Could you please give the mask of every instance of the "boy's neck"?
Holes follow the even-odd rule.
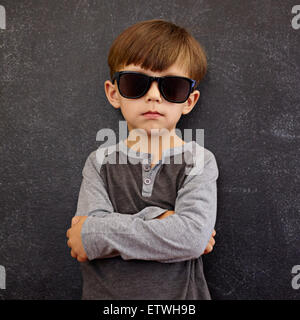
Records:
[[[166,131],[158,131],[153,135],[144,134],[144,132],[137,131],[133,130],[129,131],[128,137],[125,141],[125,144],[130,148],[138,152],[151,153],[154,161],[156,164],[156,161],[160,160],[162,156],[162,152],[165,150],[174,148],[182,145],[186,143],[177,136],[175,130],[170,131],[164,130]],[[164,133],[160,135],[157,133],[163,133]]]

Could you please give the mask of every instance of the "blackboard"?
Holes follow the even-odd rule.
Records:
[[[202,128],[205,132],[205,147],[214,153],[219,167],[218,192],[218,210],[216,244],[213,252],[203,257],[206,275],[213,299],[299,299],[300,291],[292,287],[292,267],[300,264],[299,174],[300,32],[295,1],[235,1],[205,0],[131,1],[32,1],[0,0],[2,11],[0,29],[0,158],[0,264],[6,273],[6,288],[0,287],[0,299],[80,299],[82,282],[78,262],[71,258],[65,234],[75,213],[83,165],[89,153],[100,146],[95,136],[102,127],[110,128],[117,132],[122,115],[107,102],[104,90],[104,81],[109,79],[107,56],[112,41],[127,27],[139,21],[158,18],[168,20],[187,28],[205,49],[208,57],[208,73],[200,86],[201,96],[192,112],[180,120],[177,128]]]

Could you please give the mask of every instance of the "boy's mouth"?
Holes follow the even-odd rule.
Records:
[[[143,117],[144,116],[149,119],[155,119],[160,117],[161,116],[163,115],[158,112],[154,112],[148,111],[150,112],[143,113]]]
[[[145,115],[163,115],[158,112],[157,111],[153,112],[152,111],[148,111],[148,112],[142,114]]]

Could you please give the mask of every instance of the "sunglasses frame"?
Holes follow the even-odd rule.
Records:
[[[173,103],[182,103],[186,101],[190,95],[195,89],[195,87],[196,81],[192,79],[186,77],[178,76],[171,76],[157,77],[153,77],[143,73],[134,71],[120,71],[115,73],[112,79],[112,84],[117,79],[117,83],[120,94],[124,97],[130,99],[137,99],[145,95],[148,91],[153,81],[157,81],[158,83],[158,87],[160,92],[164,98],[166,100]],[[167,98],[164,93],[162,89],[162,80],[167,78],[179,78],[184,79],[188,81],[190,85],[189,92],[185,100],[181,101],[172,101]],[[121,92],[119,84],[120,84],[120,76],[123,74],[135,74],[142,75],[146,77],[147,77],[148,83],[146,88],[143,93],[135,97],[129,97],[125,95]]]

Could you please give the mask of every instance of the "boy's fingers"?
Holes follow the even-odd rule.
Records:
[[[79,262],[83,262],[87,261],[87,259],[79,256],[77,256],[77,261]]]
[[[71,251],[71,255],[73,258],[77,258],[77,254],[72,250]]]
[[[212,238],[210,238],[206,248],[205,247],[205,252],[204,250],[203,254],[207,254],[211,252],[213,249],[214,244],[215,246],[215,239],[213,238],[216,234],[216,232],[214,229],[211,237]]]
[[[210,245],[214,246],[215,244],[215,240],[212,236],[209,242]]]
[[[206,254],[212,251],[213,249],[213,247],[209,244],[208,244],[204,252],[204,254]]]
[[[77,216],[76,216],[72,218],[71,226],[72,224],[72,226],[77,223],[79,222],[80,218]]]

